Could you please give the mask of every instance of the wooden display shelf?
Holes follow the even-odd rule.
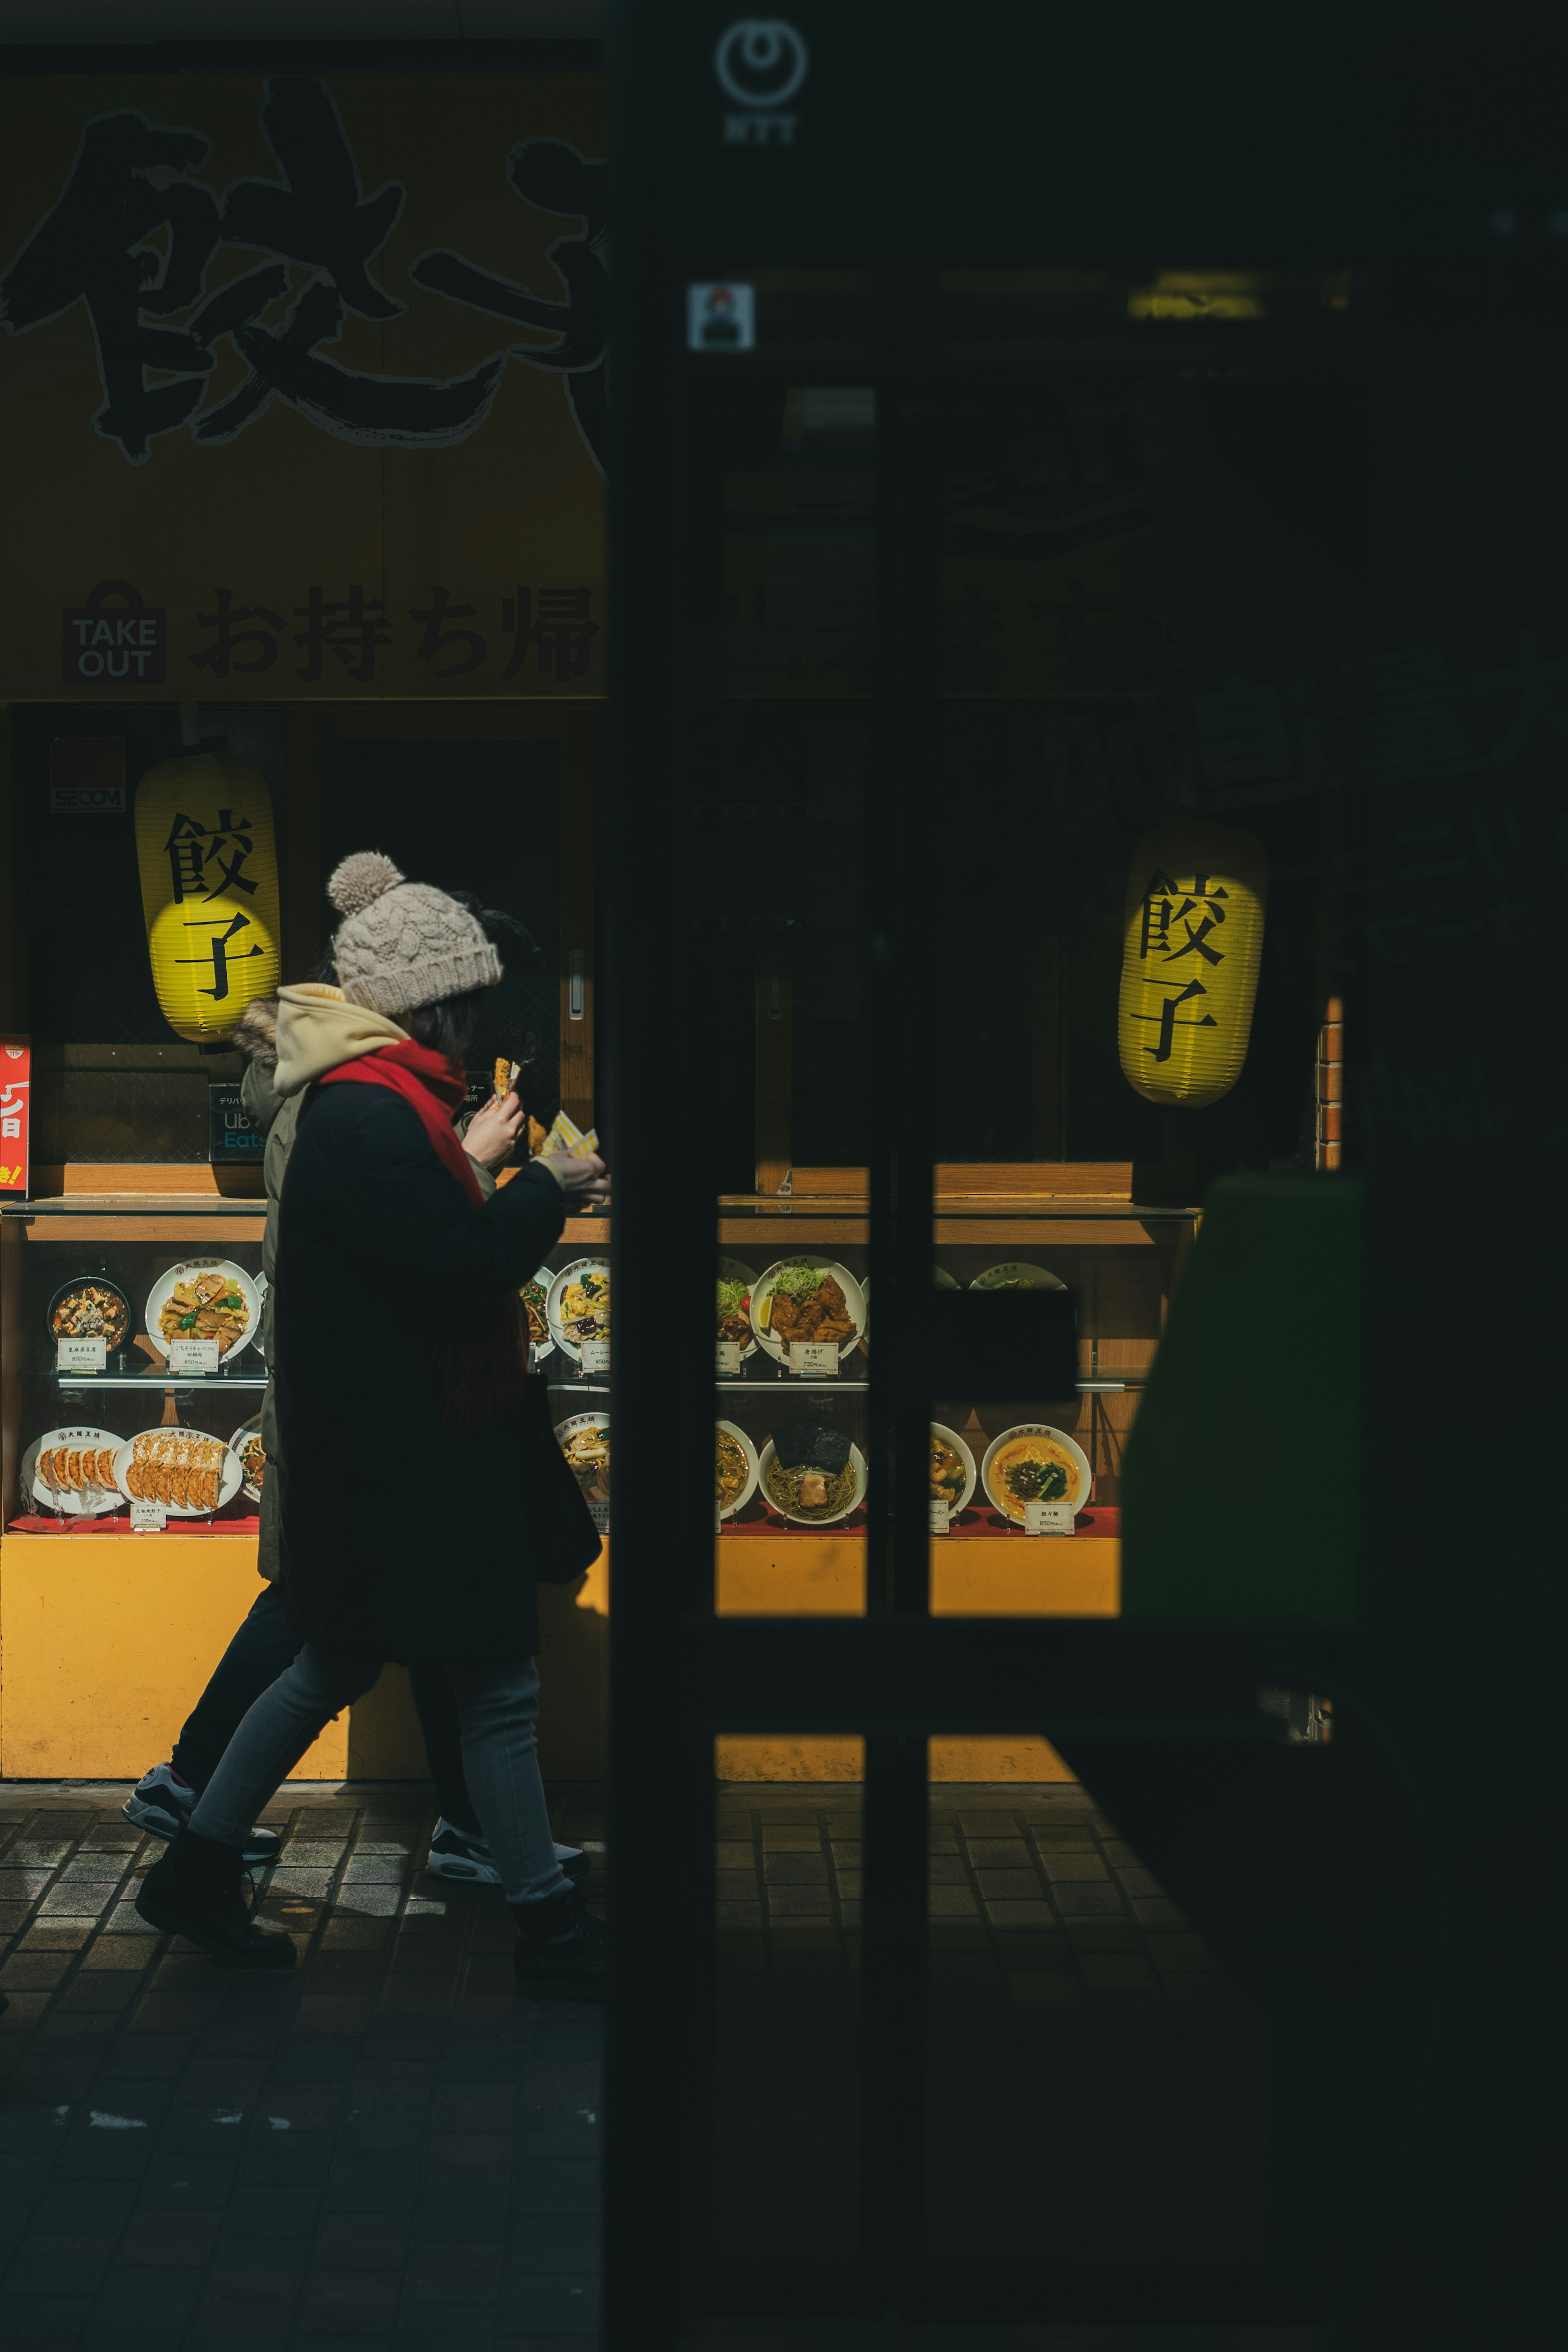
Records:
[[[32,1177],[34,1197],[41,1202],[86,1195],[97,1202],[108,1198],[155,1196],[160,1200],[172,1199],[187,1207],[193,1199],[232,1201],[265,1200],[264,1172],[260,1165],[229,1169],[201,1163],[73,1163],[34,1165]]]
[[[133,1194],[100,1193],[71,1199],[68,1204],[39,1201],[8,1206],[6,1215],[16,1220],[29,1241],[166,1241],[177,1243],[259,1239],[266,1214],[267,1202],[214,1202],[213,1206],[198,1206],[192,1195],[143,1198]],[[559,1248],[606,1248],[612,1237],[609,1216],[569,1214]]]
[[[982,1163],[938,1163],[934,1171],[934,1190],[938,1205],[974,1199],[990,1202],[1037,1200],[1086,1199],[1130,1202],[1134,1195],[1134,1162],[1027,1162],[998,1161]],[[790,1193],[787,1197],[798,1202],[821,1198],[865,1203],[869,1198],[869,1169],[795,1166],[790,1171]]]
[[[267,1205],[261,1201],[252,1206],[230,1203],[197,1212],[189,1199],[150,1200],[130,1211],[112,1199],[99,1197],[60,1210],[50,1207],[33,1216],[30,1203],[16,1216],[28,1243],[150,1242],[205,1244],[221,1240],[259,1241],[263,1231]]]
[[[933,1245],[945,1247],[1051,1244],[1114,1249],[1167,1244],[1179,1237],[1182,1219],[1197,1216],[1197,1211],[1160,1212],[1132,1209],[1126,1204],[1086,1200],[1067,1216],[1060,1199],[1041,1200],[1030,1214],[1019,1213],[1030,1205],[1019,1201],[1006,1204],[1014,1213],[1001,1214],[1001,1202],[985,1202],[982,1213],[934,1219]],[[781,1249],[866,1244],[870,1234],[865,1208],[758,1200],[751,1216],[719,1215],[719,1244],[727,1249],[755,1242],[760,1232],[768,1228]],[[744,1205],[745,1196],[730,1196],[720,1202],[721,1210]],[[786,1236],[791,1227],[800,1238],[793,1244]]]

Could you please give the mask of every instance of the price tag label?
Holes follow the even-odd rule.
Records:
[[[131,1524],[132,1531],[162,1531],[167,1526],[167,1510],[162,1503],[146,1500],[132,1500],[130,1507]]]
[[[841,1368],[838,1344],[831,1341],[792,1341],[789,1345],[789,1370],[791,1375],[819,1379],[838,1376]]]
[[[739,1342],[716,1342],[716,1370],[718,1377],[736,1377],[739,1375],[741,1365],[741,1349]]]
[[[945,1536],[950,1533],[951,1513],[950,1504],[945,1500],[932,1499],[929,1503],[929,1532],[935,1536]]]
[[[716,1535],[722,1533],[723,1522],[723,1507],[716,1501],[715,1507],[715,1531]]]
[[[1025,1502],[1024,1530],[1027,1535],[1071,1537],[1074,1532],[1074,1517],[1071,1505],[1064,1501],[1047,1501],[1035,1499]]]
[[[176,1338],[170,1340],[168,1369],[172,1373],[204,1375],[216,1373],[219,1362],[219,1345],[216,1339],[194,1339]]]
[[[601,1339],[585,1339],[580,1343],[580,1370],[584,1375],[607,1374],[610,1369],[610,1342]]]
[[[610,1529],[610,1505],[608,1500],[591,1500],[589,1506],[595,1529],[602,1536],[607,1535]]]
[[[102,1334],[95,1337],[68,1337],[57,1339],[57,1368],[60,1372],[101,1373],[106,1370],[106,1341]]]

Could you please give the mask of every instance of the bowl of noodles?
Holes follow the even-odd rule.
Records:
[[[720,1420],[716,1423],[716,1508],[721,1520],[730,1518],[744,1508],[757,1490],[761,1468],[756,1447],[744,1431],[731,1422]]]
[[[609,1415],[600,1410],[570,1416],[556,1426],[555,1436],[586,1501],[608,1505],[610,1497],[611,1453]]]
[[[822,1423],[795,1423],[783,1424],[765,1444],[759,1459],[759,1492],[770,1508],[793,1525],[812,1526],[832,1524],[846,1518],[865,1497],[868,1472],[863,1455],[842,1432]]]
[[[933,1422],[930,1425],[929,1501],[946,1504],[955,1518],[976,1497],[977,1479],[974,1456],[964,1438],[956,1431]]]
[[[1027,1505],[1030,1500],[1066,1502],[1076,1515],[1090,1500],[1092,1475],[1089,1460],[1071,1436],[1050,1424],[1019,1424],[1000,1433],[989,1445],[982,1462],[980,1482],[985,1499],[1016,1524],[1023,1526]]]

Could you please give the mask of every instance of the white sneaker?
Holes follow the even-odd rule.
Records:
[[[431,1874],[465,1881],[499,1885],[501,1879],[485,1839],[462,1832],[443,1818],[438,1820],[431,1840],[427,1868]],[[557,1844],[555,1848],[556,1859],[569,1881],[584,1875],[591,1865],[584,1851]]]
[[[121,1810],[125,1818],[138,1828],[170,1841],[180,1828],[187,1824],[197,1800],[197,1791],[167,1763],[161,1763],[145,1774]],[[244,1848],[245,1862],[251,1866],[267,1865],[277,1859],[281,1843],[278,1833],[257,1825],[250,1831]]]

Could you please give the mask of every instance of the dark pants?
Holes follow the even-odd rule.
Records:
[[[300,1636],[285,1623],[277,1588],[267,1582],[240,1626],[183,1727],[171,1757],[174,1769],[198,1790],[204,1790],[238,1727],[256,1699],[293,1664],[302,1646]],[[478,1834],[479,1823],[465,1779],[459,1713],[451,1681],[439,1664],[410,1667],[410,1682],[443,1818],[465,1833]]]

